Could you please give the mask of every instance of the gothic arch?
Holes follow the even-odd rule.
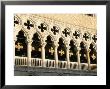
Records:
[[[34,35],[34,34],[38,34],[40,41],[42,38],[41,33],[38,31],[34,31],[36,32],[32,33],[31,40],[32,38]]]
[[[21,29],[17,31],[16,30],[15,37],[20,33],[18,32],[23,31],[24,35],[26,38],[27,39],[29,39],[29,35],[28,34],[24,29]]]
[[[70,41],[69,47],[70,46],[69,52],[69,56],[70,62],[77,62],[77,46],[75,45],[75,41],[71,40]]]
[[[61,38],[66,46],[67,42],[68,43],[66,40],[66,38],[62,35],[61,34],[59,38],[58,39],[58,43],[60,38]]]
[[[46,37],[46,39],[49,35],[50,36],[52,41],[54,42],[55,40],[54,36],[52,34],[48,34]]]
[[[94,47],[96,51],[96,43],[94,42],[89,43],[92,44]],[[90,48],[90,45],[89,46]]]
[[[87,49],[86,45],[84,41],[80,42],[80,49],[81,47],[80,54],[81,54],[80,59],[81,63],[87,63]]]
[[[36,33],[38,32],[34,33],[32,38],[32,42],[31,46],[32,46],[31,56],[34,58],[41,58],[41,40],[38,34]]]
[[[75,46],[78,47],[78,43],[77,40],[73,39],[70,39],[70,41],[73,41]]]
[[[18,56],[27,56],[27,39],[25,35],[24,36],[24,31],[22,30],[21,29],[18,33],[18,35],[16,35],[17,41],[16,39],[15,46],[15,55]]]
[[[57,49],[58,56],[58,60],[62,61],[66,61],[66,44],[65,46],[64,42],[62,38],[59,38],[59,42],[58,43],[59,45]]]
[[[52,39],[50,35],[48,35],[46,40],[45,51],[45,58],[48,59],[54,59],[54,41],[53,43]]]
[[[97,62],[97,56],[96,45],[92,42],[90,45],[89,49],[90,49],[89,55],[90,57],[90,63],[92,64],[96,64]]]

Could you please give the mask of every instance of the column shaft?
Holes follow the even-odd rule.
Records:
[[[78,48],[77,53],[77,57],[78,65],[78,69],[81,70],[81,66],[80,59],[80,53],[79,55],[80,50]]]
[[[42,67],[45,67],[45,47],[46,46],[42,45],[42,53],[41,51],[42,55]]]
[[[27,65],[30,66],[31,66],[31,42],[28,42],[27,47]]]
[[[90,67],[90,58],[89,54],[90,50],[88,48],[87,50],[87,54],[88,66],[88,70],[92,69]]]
[[[70,68],[70,64],[69,55],[69,48],[67,46],[66,52],[67,64],[67,68],[69,69]]]
[[[54,59],[55,57],[55,67],[58,68],[58,57],[57,50],[57,46],[55,46]]]

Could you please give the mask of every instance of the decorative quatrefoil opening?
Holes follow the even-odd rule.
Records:
[[[33,26],[35,25],[31,24],[30,20],[27,20],[26,24],[25,22],[24,24],[27,28],[28,29],[30,30],[31,27],[35,27]]]
[[[70,34],[70,33],[67,27],[66,29],[65,27],[64,31],[61,32],[65,35],[66,38],[68,34],[69,36]]]
[[[53,28],[51,28],[51,32],[52,31],[55,36],[57,32],[58,34],[59,30],[57,26],[53,26]]]
[[[80,38],[80,32],[79,31],[75,31],[75,33],[73,33],[73,37],[74,35],[77,40],[79,36]]]
[[[40,26],[37,27],[42,30],[40,31],[43,32],[45,31],[43,30],[47,30],[47,25],[45,23],[41,23]]]
[[[88,33],[84,33],[83,38],[87,41],[89,38],[90,40],[90,35]]]

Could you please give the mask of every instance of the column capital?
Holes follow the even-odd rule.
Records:
[[[32,40],[27,39],[27,43],[32,43]]]
[[[85,44],[87,45],[85,45],[87,50],[89,50],[89,45]]]
[[[78,45],[77,50],[78,51],[82,50],[81,49]]]
[[[70,46],[66,46],[66,49],[69,50],[70,48]]]
[[[90,47],[86,47],[88,53],[89,52],[91,51],[92,50],[88,48]]]
[[[59,45],[56,40],[55,42],[54,40],[54,47],[58,47]]]
[[[58,45],[54,45],[54,47],[58,48],[59,45],[57,44]]]
[[[92,49],[88,49],[88,52],[92,51],[90,50]]]
[[[47,42],[42,42],[41,45],[43,47],[45,47],[46,43]]]
[[[65,43],[66,49],[70,49],[69,43],[66,43],[66,45]]]

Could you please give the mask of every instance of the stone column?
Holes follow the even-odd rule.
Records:
[[[27,42],[27,65],[28,67],[31,66],[31,41],[29,39]]]
[[[66,54],[67,64],[67,68],[70,69],[70,65],[69,54],[69,45],[67,45],[66,48]]]
[[[80,59],[80,47],[78,45],[77,50],[77,59],[78,65],[78,69],[81,70],[81,66]]]
[[[15,44],[17,40],[17,38],[15,36],[14,38],[13,45],[14,43],[13,48],[13,56],[14,60],[13,61],[15,67]]]
[[[87,57],[88,65],[88,70],[90,70],[91,69],[90,64],[90,55],[89,57],[90,50],[88,46],[87,49],[87,55],[86,53]]]
[[[54,53],[55,63],[55,67],[58,68],[58,55],[57,50],[58,46],[59,45],[55,44],[54,49]]]
[[[46,43],[44,41],[41,45],[41,50],[42,62],[42,67],[45,67],[45,47]]]

